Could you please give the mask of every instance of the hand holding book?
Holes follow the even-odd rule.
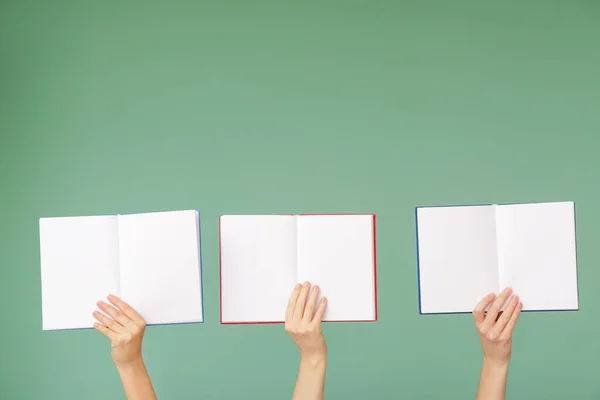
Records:
[[[301,358],[299,372],[292,400],[322,400],[324,396],[324,384],[326,368],[327,346],[321,328],[321,323],[326,311],[327,300],[324,296],[318,301],[320,289],[317,285],[312,287],[308,281],[302,285],[297,284],[291,294],[285,314],[285,328],[300,350]]]
[[[104,312],[94,311],[93,316],[98,322],[94,324],[94,328],[111,340],[111,354],[116,367],[125,366],[129,364],[142,361],[142,342],[146,324],[143,318],[132,308],[126,303],[114,295],[109,295],[108,300],[112,305],[100,300],[97,305]]]
[[[500,311],[512,293],[512,289],[507,288],[497,297],[492,293],[486,296],[475,308],[473,312],[475,323],[483,350],[485,361],[501,364],[508,364],[511,355],[512,339],[512,333],[521,312],[523,305],[520,301],[519,297],[515,295],[509,300],[503,312]],[[489,306],[489,311],[485,315],[485,309]]]
[[[128,399],[157,399],[142,357],[142,344],[146,323],[139,313],[128,304],[114,295],[109,295],[108,299],[111,304],[101,301],[96,304],[104,312],[94,311],[93,316],[98,322],[94,324],[94,328],[111,340],[111,355],[119,373],[126,395]]]
[[[519,297],[515,295],[509,299],[512,293],[512,288],[505,288],[498,297],[493,293],[489,294],[479,302],[473,311],[473,316],[484,356],[479,387],[477,396],[477,400],[504,400],[506,396],[506,389],[508,369],[512,348],[512,333],[523,307]],[[489,307],[487,314],[485,310]]]
[[[306,282],[302,285],[298,284],[294,289],[290,297],[286,311],[285,324],[285,328],[299,348],[302,358],[308,360],[313,360],[326,357],[327,347],[322,333],[320,324],[326,309],[327,299],[323,297],[317,302],[319,295],[320,288],[316,286],[311,287],[310,282]]]

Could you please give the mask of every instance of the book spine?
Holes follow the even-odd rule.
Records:
[[[221,236],[221,217],[220,215],[218,220],[219,252],[219,287],[220,317],[220,323],[223,324],[223,301],[222,276],[222,250],[221,243],[222,245]]]
[[[374,285],[374,289],[375,317],[374,321],[378,321],[378,296],[377,275],[377,253],[376,246],[377,248],[376,241],[377,243],[376,236],[376,214],[373,214],[373,263]]]

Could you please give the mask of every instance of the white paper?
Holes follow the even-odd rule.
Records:
[[[116,216],[92,216],[88,217],[43,218],[39,220],[40,236],[43,330],[91,328],[95,320],[92,315],[98,300],[105,299],[108,294],[120,295],[119,284],[119,269],[117,232],[118,228]]]
[[[284,322],[287,302],[294,286],[297,282],[296,255],[296,218],[292,216],[229,215],[220,217],[221,284],[221,317],[223,323],[250,322]]]
[[[514,294],[519,296],[525,310],[578,310],[578,300],[574,203],[570,202],[508,205],[418,208],[417,214],[421,313],[469,312],[488,292],[498,293],[506,287],[511,287]]]
[[[420,286],[420,312],[424,314],[432,313],[470,312],[483,297],[489,293],[499,291],[498,260],[496,241],[495,212],[493,206],[459,206],[455,207],[429,207],[417,209],[419,274]]]
[[[320,294],[328,299],[327,310],[324,317],[325,321],[374,321],[376,317],[374,274],[374,228],[372,215],[308,215],[298,217],[298,282],[308,281],[319,286],[321,290]]]
[[[512,287],[515,294],[519,296],[525,310],[575,310],[579,308],[578,301],[574,207],[574,202],[523,204],[515,205],[502,205],[497,207],[497,217],[499,229],[499,254],[503,255],[499,266],[500,280],[500,287]]]
[[[121,271],[120,278],[122,298],[140,313],[148,324],[203,322],[201,288],[199,242],[199,228],[198,213],[194,210],[122,215],[118,216],[120,259]]]
[[[222,323],[233,323],[284,322],[285,308],[294,285],[307,280],[320,286],[323,295],[328,297],[328,310],[324,319],[334,321],[360,321],[375,320],[374,258],[373,215],[269,216],[242,216],[228,215],[220,218],[221,265]]]

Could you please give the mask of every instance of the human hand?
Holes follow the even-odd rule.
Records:
[[[303,360],[312,361],[317,362],[326,358],[327,348],[320,324],[326,309],[327,301],[325,297],[321,298],[317,308],[317,301],[319,293],[319,287],[315,286],[310,290],[311,286],[309,282],[305,282],[304,285],[297,284],[290,296],[286,312],[285,323],[285,329],[295,342],[299,349]]]
[[[507,288],[497,297],[492,293],[487,295],[474,309],[473,315],[484,355],[484,362],[502,366],[508,365],[511,356],[512,344],[512,333],[521,312],[523,305],[519,300],[519,296],[513,296],[505,308],[504,312],[499,312],[512,292],[512,289]],[[485,310],[491,303],[491,305],[486,315]]]
[[[95,310],[93,316],[100,322],[94,324],[95,329],[111,340],[111,355],[115,365],[119,368],[138,363],[142,363],[142,344],[146,323],[142,317],[130,306],[122,300],[113,295],[109,295],[108,299],[112,305],[106,303],[102,301],[97,302],[98,307],[108,315],[107,316]]]

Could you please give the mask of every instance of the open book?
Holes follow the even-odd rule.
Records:
[[[328,299],[324,321],[375,321],[377,317],[375,242],[375,215],[227,215],[220,217],[221,296],[221,323],[282,323],[285,318],[285,312],[289,297],[296,283],[308,281],[321,288],[321,295]]]
[[[421,314],[470,312],[485,295],[493,292],[497,294],[506,287],[512,287],[514,294],[519,296],[525,311],[578,310],[578,291],[576,257],[575,215],[573,202],[553,203],[436,207],[421,207],[416,209],[420,297],[420,310]]]
[[[199,220],[199,212],[192,210],[140,214],[54,218],[40,218],[40,230],[43,330],[91,328],[95,320],[92,315],[98,300],[105,300],[108,294],[116,294],[138,311],[148,324],[203,322],[203,311],[201,289],[201,266]]]

